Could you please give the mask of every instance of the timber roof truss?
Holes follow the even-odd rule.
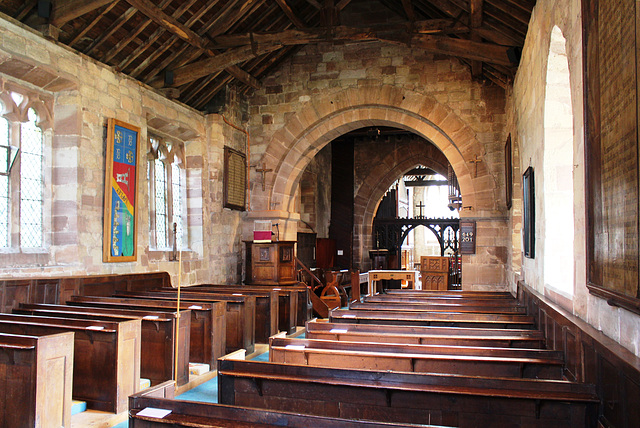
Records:
[[[323,42],[344,43],[363,43],[374,40],[420,48],[431,53],[455,57],[467,65],[474,78],[506,87],[510,84],[518,64],[535,0],[155,0],[3,0],[0,4],[0,12],[39,31],[43,34],[161,91],[167,96],[199,110],[206,110],[209,103],[228,85],[236,86],[242,94],[261,87],[262,79],[304,45]],[[370,9],[370,23],[354,19],[364,6]]]

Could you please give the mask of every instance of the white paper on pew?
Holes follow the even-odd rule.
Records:
[[[144,316],[143,319],[150,320],[154,320],[159,319],[159,316],[149,315],[148,316]]]
[[[300,350],[304,350],[305,348],[305,346],[303,345],[287,345],[286,344],[285,349]]]
[[[98,331],[99,330],[104,330],[104,327],[102,326],[89,326],[85,328],[88,330],[94,330]]]
[[[236,296],[241,296],[244,294],[240,293],[234,293],[231,295]]]
[[[150,417],[155,418],[163,418],[165,417],[173,411],[164,409],[157,408],[148,407],[144,409],[137,413],[138,416]]]
[[[192,305],[188,307],[190,308],[189,309],[201,310],[202,308],[202,306],[196,305]]]
[[[334,328],[329,331],[331,333],[346,333],[349,331],[346,329],[340,329]]]
[[[356,318],[356,315],[354,314],[344,314],[343,313],[342,318]]]
[[[280,288],[273,288],[273,291],[279,291],[282,289]]]

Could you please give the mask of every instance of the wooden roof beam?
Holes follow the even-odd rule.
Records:
[[[219,55],[181,67],[173,71],[173,82],[169,86],[180,86],[219,70],[248,60],[263,54],[278,50],[285,46],[305,44],[318,41],[335,40],[355,41],[378,40],[390,41],[396,43],[401,43],[407,40],[407,32],[397,32],[380,35],[364,30],[341,26],[335,28],[330,35],[321,29],[291,30],[272,35],[270,42],[256,43],[230,49]],[[412,46],[432,52],[508,66],[517,65],[510,61],[507,52],[510,47],[459,39],[455,39],[445,36],[437,36],[422,34],[414,34],[409,39]],[[149,83],[155,87],[162,87],[164,83],[161,79],[157,78]]]
[[[472,30],[471,33],[471,40],[475,42],[481,42],[482,38],[481,38],[480,34],[475,31],[477,28],[481,27],[482,23],[483,0],[470,0],[470,25]],[[471,63],[471,70],[473,78],[479,78],[482,74],[482,63],[474,59]]]
[[[316,0],[306,0],[306,1],[317,9],[319,10],[322,9],[322,5]]]
[[[338,11],[335,5],[334,0],[324,0],[323,5],[322,11],[322,15],[323,19],[322,19],[324,26],[329,28],[337,25],[338,21]]]
[[[487,4],[492,6],[511,16],[523,24],[528,25],[530,18],[531,12],[528,13],[520,8],[502,0],[487,0]]]
[[[414,10],[411,0],[402,0],[402,4],[407,18],[410,22],[414,22],[416,19],[415,11]]]
[[[110,51],[106,52],[102,58],[102,62],[108,63],[111,59],[117,55],[121,50],[135,39],[143,31],[153,22],[150,18],[147,17],[137,26],[136,30],[127,37],[119,41]],[[159,5],[159,9],[164,9],[172,0],[163,0]]]
[[[167,14],[149,0],[124,0],[128,3],[150,18],[159,25],[167,29],[171,32],[192,45],[202,49],[208,49],[209,42],[201,37],[172,16]]]
[[[121,15],[97,38],[85,49],[83,53],[89,55],[91,54],[91,52],[103,43],[112,35],[126,23],[138,11],[135,7],[130,7],[125,13]]]
[[[448,55],[495,64],[507,66],[516,66],[516,63],[511,62],[507,53],[510,47],[461,39],[456,39],[444,36],[424,35],[414,35],[411,40],[411,47],[420,48],[430,52]]]
[[[281,44],[271,44],[273,45],[252,46],[250,45],[228,50],[218,55],[196,62],[181,67],[173,71],[173,82],[166,86],[177,87],[206,76],[220,70],[225,69],[260,55],[268,53],[282,48]],[[149,83],[152,87],[160,88],[164,86],[164,79],[156,78]]]
[[[73,19],[83,15],[110,3],[117,3],[117,1],[111,0],[56,0],[53,5],[52,16],[50,23],[52,25],[59,28],[67,22]]]
[[[129,4],[142,12],[152,19],[162,27],[167,29],[188,43],[198,48],[202,49],[209,55],[217,55],[214,51],[210,49],[211,43],[182,24],[173,17],[167,14],[148,0],[126,0]],[[259,82],[254,78],[236,66],[237,62],[229,63],[230,68],[229,73],[235,77],[248,84],[259,87]],[[245,4],[254,3],[251,0]],[[225,62],[221,60],[220,63]]]
[[[85,25],[83,29],[67,44],[72,47],[76,43],[83,38],[85,34],[97,24],[99,20],[103,17],[112,9],[116,6],[118,2],[114,1],[105,8],[92,22],[87,25]]]
[[[291,21],[297,28],[302,28],[306,27],[305,23],[295,14],[289,5],[285,0],[276,0],[276,2]]]
[[[342,11],[351,1],[352,0],[341,0],[336,4],[336,8],[338,12]]]
[[[450,19],[435,19],[431,20],[417,21],[412,24],[388,24],[373,26],[366,28],[339,26],[334,28],[333,39],[358,40],[375,40],[377,34],[396,33],[398,37],[403,36],[405,40],[410,30],[418,34],[440,34],[463,33],[470,31],[469,27]],[[213,40],[214,47],[221,49],[243,46],[253,43],[257,44],[282,42],[288,44],[299,39],[299,45],[316,41],[327,41],[326,28],[305,28],[299,29],[284,30],[279,32],[268,32],[221,35]]]

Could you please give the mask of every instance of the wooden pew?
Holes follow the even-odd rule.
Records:
[[[189,355],[189,362],[210,364],[211,368],[215,368],[217,359],[225,354],[226,331],[225,310],[226,302],[212,302],[195,304],[181,302],[181,311],[191,310],[190,350]],[[123,309],[141,309],[174,312],[177,306],[169,301],[135,299],[111,297],[91,296],[73,296],[65,304],[73,306],[84,306]]]
[[[303,327],[306,321],[312,318],[313,308],[311,301],[310,292],[305,283],[297,283],[295,284],[270,285],[262,284],[248,284],[248,286],[269,289],[273,289],[277,291],[281,291],[284,290],[293,293],[297,295],[297,315],[295,325]]]
[[[223,301],[226,305],[225,312],[226,329],[225,336],[226,340],[225,349],[225,355],[239,349],[245,349],[249,354],[255,351],[255,297],[246,295],[235,295],[241,293],[233,293],[227,295],[205,296],[186,298],[181,295],[181,301],[189,302],[193,304]],[[161,300],[173,302],[177,302],[177,295],[167,293],[147,292],[118,292],[115,297],[119,297],[132,298],[146,300]]]
[[[448,291],[430,290],[402,289],[387,289],[383,294],[391,296],[410,296],[417,297],[446,298],[450,299],[452,298],[463,299],[468,298],[491,299],[503,299],[512,300],[516,298],[508,292],[489,291],[457,290],[446,290]]]
[[[137,393],[130,397],[129,428],[199,427],[278,427],[303,428],[312,427],[335,428],[386,428],[407,427],[405,424],[384,424],[371,421],[359,421],[321,416],[305,415],[297,413],[248,408],[210,403],[203,403],[175,400],[164,396],[172,396],[172,392],[159,391],[160,388],[170,389],[173,384],[165,384]],[[171,410],[171,413],[162,419],[145,417],[138,413],[147,407]],[[410,425],[416,427],[427,427],[432,425],[421,425]]]
[[[69,331],[74,333],[73,380],[72,394],[75,399],[87,402],[88,408],[115,413],[119,413],[127,410],[127,397],[137,391],[140,386],[141,323],[139,319],[123,319],[119,321],[107,321],[72,319],[9,314],[0,314],[0,332],[21,335],[39,335],[55,334]]]
[[[472,377],[455,375],[407,373],[328,368],[237,360],[224,356],[218,363],[219,403],[275,410],[296,409],[297,412],[350,419],[361,419],[400,423],[429,423],[463,427],[543,426],[552,428],[583,427],[595,428],[598,409],[598,400],[592,385],[553,380],[494,378]]]
[[[492,329],[479,329],[456,327],[403,326],[391,325],[357,324],[334,323],[309,321],[306,325],[306,338],[316,339],[390,343],[424,344],[458,346],[478,346],[528,348],[541,349],[545,347],[543,334],[538,330]]]
[[[72,386],[74,334],[70,332],[56,334],[39,336],[25,336],[0,333],[0,426],[5,427],[71,427]]]
[[[196,285],[198,286],[184,287],[186,291],[200,292],[229,293],[252,291],[260,292],[269,291],[274,291],[278,293],[278,313],[277,330],[287,332],[287,334],[295,333],[298,313],[298,291],[289,287],[246,285],[228,285],[208,284]]]
[[[130,310],[43,304],[21,304],[18,309],[14,309],[14,313],[39,316],[83,319],[92,320],[129,319],[141,319],[141,344],[140,373],[141,377],[149,379],[153,385],[174,378],[180,386],[189,382],[189,365],[190,327],[191,315],[188,310],[182,313],[179,322],[180,334],[177,361],[178,372],[175,374],[175,343],[174,339],[176,320],[177,316],[175,312],[166,312],[146,310]]]
[[[458,375],[542,379],[562,379],[564,362],[562,352],[538,349],[428,345],[352,342],[310,339],[299,339],[271,337],[268,357],[270,362],[312,366],[426,373],[454,373]]]
[[[261,290],[246,289],[210,290],[197,290],[192,287],[186,287],[181,290],[181,298],[187,299],[191,298],[208,297],[214,297],[220,294],[224,296],[237,294],[255,296],[255,341],[258,343],[268,343],[268,338],[278,332],[279,298],[277,291],[263,289]],[[150,290],[150,292],[166,293],[170,295],[177,295],[177,290],[168,288]]]
[[[405,301],[368,300],[366,297],[364,302],[357,302],[353,303],[348,307],[351,309],[358,309],[388,311],[402,311],[409,312],[413,311],[424,312],[447,312],[470,313],[507,314],[526,314],[526,308],[514,305],[502,306],[490,306],[463,304],[442,304],[422,303],[413,301],[403,302]]]
[[[466,327],[481,328],[501,328],[534,329],[534,321],[531,316],[520,314],[484,314],[464,313],[428,312],[402,312],[347,309],[335,309],[330,312],[329,317],[330,322],[361,324],[378,324],[432,326]]]
[[[376,303],[420,303],[426,305],[431,305],[435,306],[439,305],[444,306],[450,305],[463,306],[487,307],[496,308],[504,308],[517,307],[522,306],[514,299],[502,299],[480,298],[456,298],[409,296],[379,294],[372,296],[367,296],[364,300],[365,302]]]

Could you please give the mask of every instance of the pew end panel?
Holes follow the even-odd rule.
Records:
[[[35,337],[6,334],[0,334],[0,426],[6,427],[21,426],[48,427],[53,426],[70,426],[72,397],[74,337],[74,333],[68,332]]]

